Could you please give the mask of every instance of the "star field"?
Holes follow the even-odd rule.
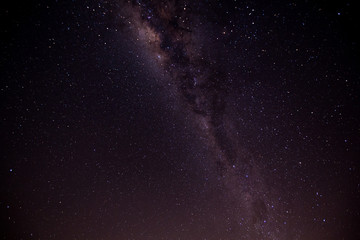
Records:
[[[360,230],[359,114],[359,48],[357,7],[354,2],[296,1],[167,1],[162,0],[112,1],[57,1],[31,1],[16,5],[6,4],[1,9],[2,26],[1,53],[1,141],[0,202],[2,239],[187,239],[305,240],[360,239]]]

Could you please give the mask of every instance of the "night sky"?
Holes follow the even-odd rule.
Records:
[[[180,240],[360,240],[360,91],[359,10],[353,1],[297,0],[260,1],[168,0],[48,1],[35,0],[21,2],[3,3],[1,7],[0,72],[1,122],[0,187],[1,239]]]

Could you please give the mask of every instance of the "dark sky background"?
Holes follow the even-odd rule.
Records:
[[[224,239],[319,240],[360,239],[360,153],[359,96],[360,90],[359,37],[359,10],[354,1],[235,1],[157,1],[74,1],[51,0],[3,3],[1,7],[0,71],[1,123],[0,203],[1,221],[1,239],[156,239],[213,240]]]

